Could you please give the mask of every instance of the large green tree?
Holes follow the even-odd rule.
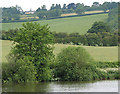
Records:
[[[110,32],[111,30],[110,26],[106,23],[104,22],[100,22],[102,21],[98,22],[94,22],[94,23],[90,29],[89,28],[88,33],[92,33],[105,32]]]
[[[3,22],[6,22],[13,19],[18,20],[20,19],[21,11],[16,7],[10,7],[8,8],[2,8],[3,11],[2,16]]]
[[[53,45],[52,47],[53,41],[53,36],[50,31],[48,25],[45,25],[41,26],[41,25],[37,23],[31,23],[33,22],[29,23],[23,24],[23,27],[19,29],[14,38],[12,38],[12,41],[14,41],[15,45],[12,50],[10,57],[14,58],[16,62],[17,60],[18,62],[18,60],[23,58],[27,56],[27,57],[31,57],[30,62],[32,62],[34,65],[37,71],[37,73],[36,77],[38,81],[46,81],[50,80],[51,76],[51,71],[49,67],[49,65],[51,61],[53,58]]]
[[[45,19],[47,15],[47,12],[45,11],[41,11],[43,10],[39,11],[39,8],[37,14],[37,15],[39,18],[40,19]]]

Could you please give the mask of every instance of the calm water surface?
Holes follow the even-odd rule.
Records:
[[[3,85],[3,89],[2,87],[3,92],[118,92],[118,80],[103,80],[103,81],[87,82],[49,82],[39,83],[35,83],[19,84],[7,84]]]

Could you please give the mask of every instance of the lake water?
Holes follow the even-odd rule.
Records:
[[[2,91],[5,92],[118,92],[118,80],[102,80],[102,81],[86,82],[49,82],[35,83],[19,84],[9,84],[3,85]]]

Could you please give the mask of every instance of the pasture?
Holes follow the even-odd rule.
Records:
[[[42,25],[45,24],[49,24],[51,32],[52,31],[60,32],[73,33],[73,32],[76,33],[76,32],[81,34],[85,34],[87,31],[92,25],[95,21],[105,21],[107,19],[108,15],[109,14],[99,14],[95,15],[83,16],[77,17],[73,17],[67,18],[57,19],[45,20],[35,21],[38,22]],[[22,23],[24,22],[15,22],[11,23],[2,23],[2,29],[5,30],[13,29],[22,27]]]
[[[101,47],[87,46],[81,46],[85,48],[96,61],[112,61],[110,62],[114,61],[118,61],[118,47],[117,46],[115,47]],[[2,62],[7,62],[6,57],[10,51],[12,44],[12,42],[7,40],[0,40],[1,43],[2,41]],[[74,46],[79,47],[76,45],[62,44],[55,44],[54,46],[55,48],[54,49],[54,53],[57,57],[57,55],[62,49],[67,47],[70,46]]]

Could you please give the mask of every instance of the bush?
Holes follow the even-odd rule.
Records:
[[[99,68],[118,68],[119,66],[119,62],[94,62],[95,66]]]
[[[32,58],[28,57],[24,57],[23,59],[19,59],[15,64],[15,62],[3,63],[2,69],[3,67],[2,71],[3,69],[2,73],[2,77],[3,83],[8,82],[13,82],[17,83],[24,82],[31,82],[36,80],[35,74],[36,76],[36,70],[33,64],[30,60]]]
[[[109,79],[120,79],[119,71],[120,72],[119,70],[112,71],[114,70],[110,70],[107,72],[108,78]]]
[[[93,65],[93,63],[92,65],[93,60],[89,54],[88,54],[84,48],[80,47],[69,47],[67,48],[62,50],[62,52],[58,54],[56,61],[55,76],[56,77],[60,79],[60,80],[67,81],[87,81],[95,79],[98,79],[97,70]]]
[[[97,79],[100,80],[106,80],[108,76],[107,77],[107,72],[105,71],[98,70],[96,71],[97,73],[98,78]],[[95,79],[95,80],[96,80],[96,79]]]
[[[2,30],[1,32],[0,30],[0,34],[2,34],[2,37],[1,35],[0,39],[5,40],[9,40],[14,37],[15,37],[17,32],[18,32],[18,29],[11,29],[7,31]]]

